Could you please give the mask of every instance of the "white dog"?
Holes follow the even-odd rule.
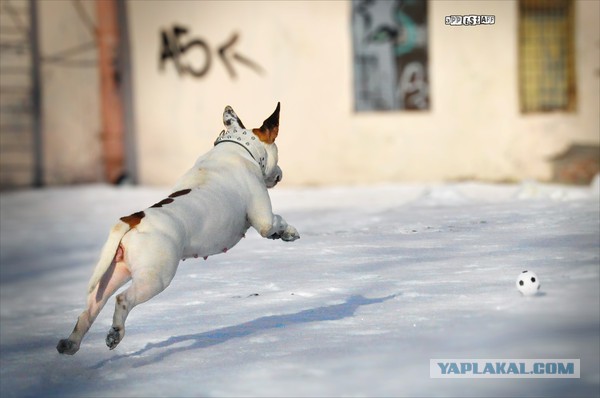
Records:
[[[278,165],[278,150],[274,142],[278,134],[280,104],[259,129],[246,129],[231,107],[224,108],[223,120],[226,130],[222,131],[211,150],[199,158],[194,165],[179,181],[170,196],[145,210],[124,217],[112,228],[90,282],[86,310],[82,312],[72,333],[67,339],[60,340],[57,346],[58,353],[73,355],[78,351],[81,341],[102,308],[113,293],[131,279],[132,284],[117,297],[112,327],[106,338],[106,345],[113,350],[125,336],[124,322],[133,307],[150,299],[165,289],[174,277],[180,260],[191,257],[202,257],[225,252],[239,242],[249,227],[253,227],[265,238],[293,241],[300,237],[295,228],[287,224],[281,216],[273,214],[267,189],[275,186],[282,179],[282,172]]]

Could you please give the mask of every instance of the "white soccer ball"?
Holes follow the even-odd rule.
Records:
[[[517,279],[516,284],[517,289],[525,296],[532,296],[536,294],[540,288],[540,284],[538,276],[533,272],[525,270],[521,273]]]

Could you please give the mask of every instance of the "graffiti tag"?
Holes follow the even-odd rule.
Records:
[[[184,37],[189,31],[187,28],[180,25],[174,25],[171,30],[162,30],[160,33],[160,44],[159,67],[162,72],[167,61],[172,61],[179,76],[188,74],[198,78],[203,78],[209,71],[213,62],[213,53],[208,43],[201,38],[194,38],[190,40],[184,41]],[[216,54],[225,67],[229,75],[233,79],[237,78],[237,74],[234,67],[234,60],[249,68],[261,76],[265,70],[258,64],[252,60],[236,51],[235,48],[239,38],[239,34],[234,32],[229,39],[217,48]]]

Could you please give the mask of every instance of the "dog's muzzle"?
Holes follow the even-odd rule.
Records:
[[[277,165],[274,171],[271,175],[267,177],[265,181],[267,188],[272,188],[279,183],[282,179],[282,171],[280,167],[278,166]]]

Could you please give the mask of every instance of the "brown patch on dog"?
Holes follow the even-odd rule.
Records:
[[[278,132],[278,127],[275,127],[270,130],[254,129],[252,131],[263,143],[270,144],[274,143],[275,139],[277,138]]]
[[[261,127],[257,129],[253,129],[252,131],[259,139],[261,141],[267,144],[273,144],[278,134],[279,121],[280,107],[279,101],[275,110],[272,115],[265,119]]]
[[[141,221],[145,216],[145,214],[143,211],[139,211],[128,216],[122,217],[121,216],[120,220],[126,223],[131,227],[129,228],[135,228]]]
[[[151,208],[159,208],[166,204],[172,203],[175,200],[171,198],[166,198],[168,199],[164,199],[157,203],[151,206]]]
[[[185,195],[191,192],[191,189],[182,189],[184,190],[177,191],[169,195],[169,198],[173,198]]]

